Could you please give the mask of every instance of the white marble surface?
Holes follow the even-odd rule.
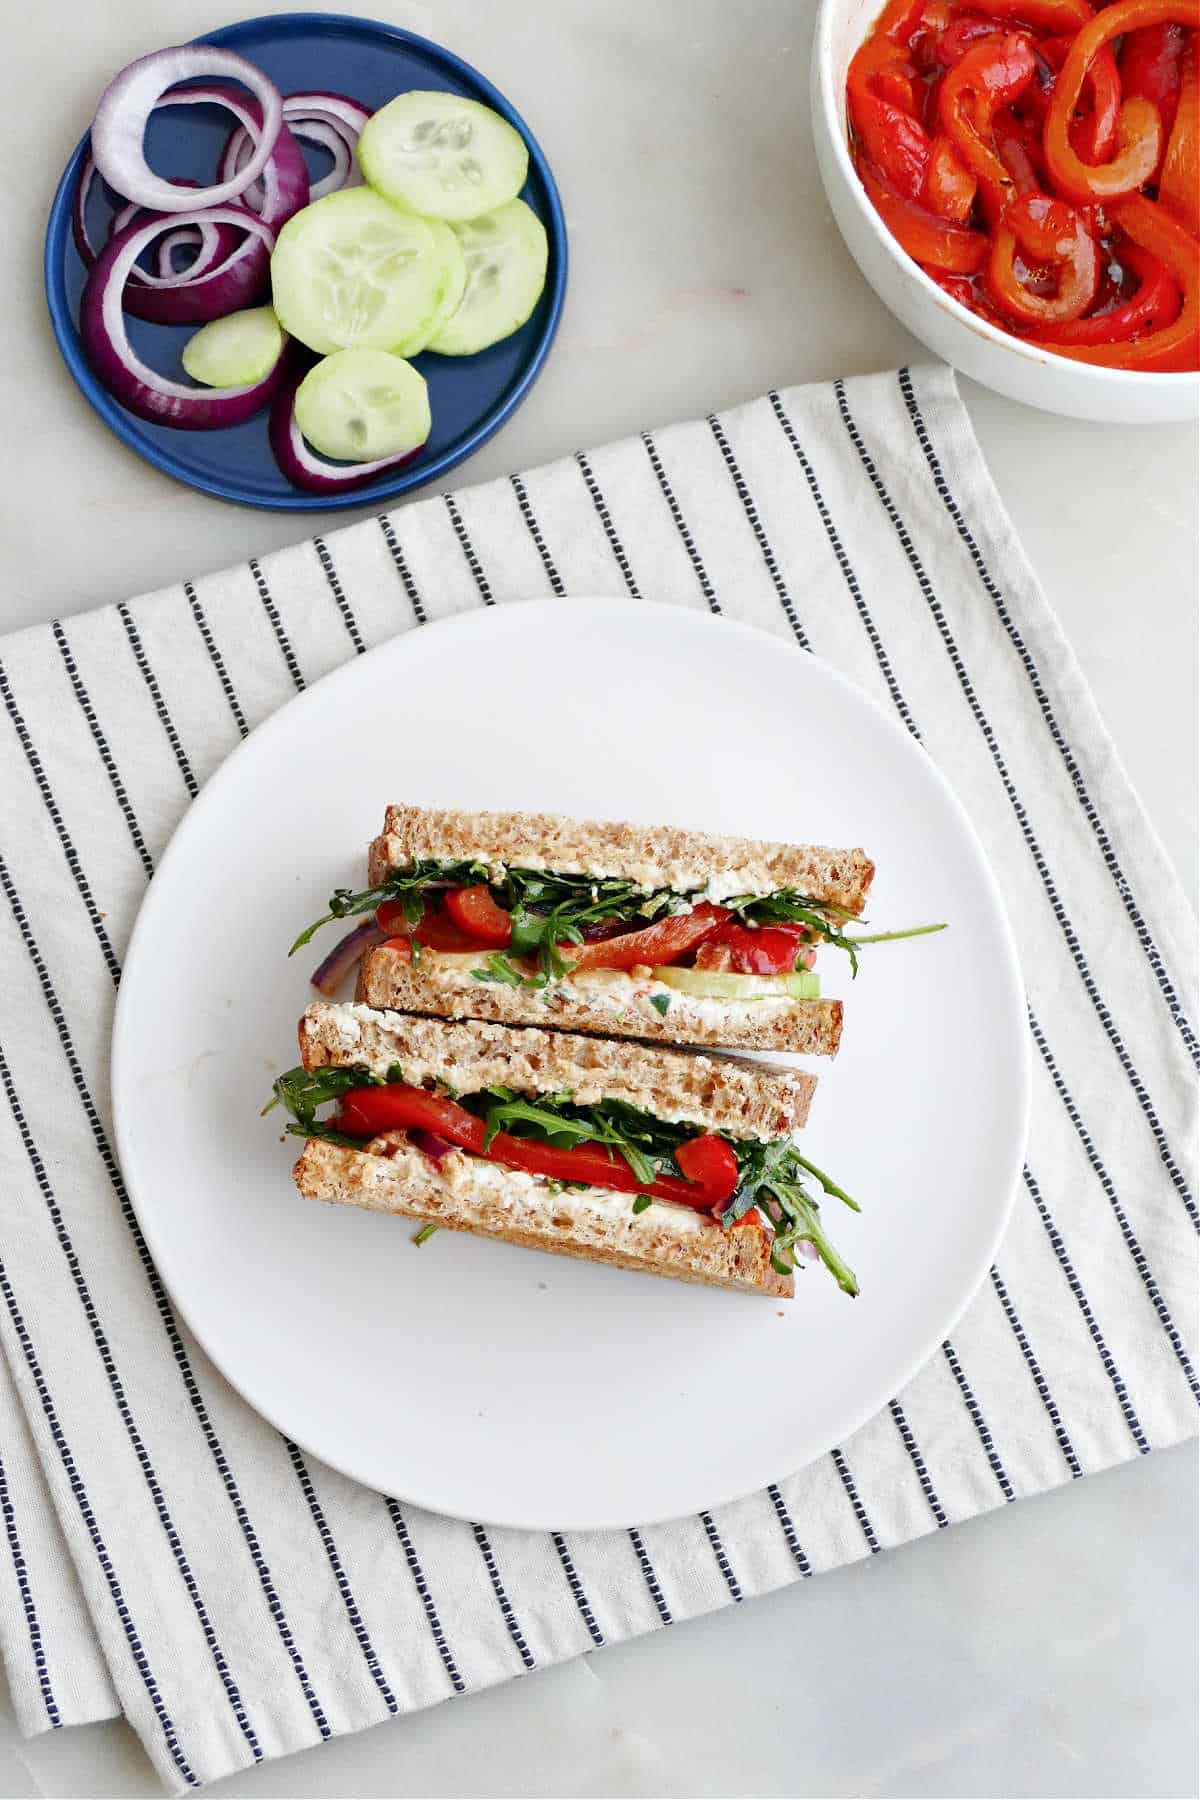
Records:
[[[1013,1508],[776,1596],[276,1764],[226,1787],[246,1796],[597,1795],[1189,1796],[1196,1792],[1195,1457],[1186,1448]],[[440,40],[487,71],[532,122],[558,173],[572,237],[572,279],[562,333],[544,376],[513,422],[453,479],[475,480],[788,383],[889,366],[921,353],[863,284],[836,236],[813,165],[805,94],[813,0],[680,0],[658,8],[627,0],[446,0],[437,5],[392,3],[368,9]],[[101,0],[64,10],[4,0],[6,68],[14,90],[40,99],[10,118],[1,213],[8,444],[0,523],[5,552],[0,631],[130,595],[342,523],[233,509],[179,487],[142,465],[111,438],[65,377],[45,318],[40,285],[41,227],[58,172],[107,75],[132,56],[240,16],[226,0]],[[968,406],[1001,492],[1090,680],[1119,749],[1191,894],[1196,891],[1196,443],[1190,428],[1136,432],[1057,421],[963,384]],[[159,1788],[131,1733],[116,1724],[20,1743],[6,1708],[0,1709],[0,1796],[152,1796]]]

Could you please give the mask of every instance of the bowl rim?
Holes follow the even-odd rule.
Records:
[[[1020,338],[1007,334],[970,311],[941,288],[900,246],[870,203],[850,157],[847,137],[839,109],[840,93],[834,91],[833,25],[845,8],[847,0],[820,0],[813,47],[814,88],[834,157],[876,242],[883,246],[894,265],[952,323],[1035,368],[1069,371],[1083,383],[1112,391],[1141,392],[1195,388],[1200,382],[1200,371],[1162,372],[1113,369],[1056,355],[1053,351],[1036,348]],[[877,15],[868,10],[869,29]]]

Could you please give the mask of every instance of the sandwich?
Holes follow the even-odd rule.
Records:
[[[846,1294],[857,1294],[856,1279],[825,1233],[819,1196],[832,1195],[858,1211],[853,1201],[797,1150],[791,1136],[806,1120],[816,1080],[794,1068],[490,1022],[461,1023],[343,1004],[312,1003],[299,1022],[301,1065],[277,1079],[273,1099],[290,1117],[285,1130],[306,1140],[292,1175],[306,1197],[396,1214],[421,1222],[417,1243],[442,1227],[680,1280],[790,1299],[796,1266],[819,1258]]]
[[[518,813],[473,813],[392,805],[369,852],[367,889],[336,891],[326,916],[300,935],[294,952],[328,921],[368,915],[322,964],[312,979],[329,994],[359,957],[357,1000],[374,1008],[558,1028],[682,1044],[834,1055],[841,1035],[842,1002],[823,998],[814,964],[822,943],[845,951],[856,969],[858,944],[843,928],[861,914],[875,869],[863,850],[780,844],[673,829]]]

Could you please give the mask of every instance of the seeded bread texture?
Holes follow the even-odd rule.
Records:
[[[484,1022],[460,1023],[355,1005],[312,1003],[299,1022],[299,1043],[305,1068],[363,1066],[379,1076],[398,1063],[407,1082],[421,1086],[442,1079],[461,1094],[501,1085],[525,1094],[570,1090],[577,1104],[588,1105],[610,1097],[644,1109],[664,1121],[693,1123],[738,1138],[771,1141],[805,1125],[816,1078],[792,1069],[580,1035]]]
[[[383,945],[368,952],[360,965],[356,999],[370,1007],[462,1019],[483,1019],[511,1025],[529,1025],[678,1045],[832,1056],[837,1052],[842,1026],[842,1002],[835,1000],[798,1000],[783,996],[746,1001],[700,999],[621,971],[583,971],[537,991],[474,978],[473,969],[483,969],[487,958],[423,952],[415,970],[406,954]],[[666,1003],[665,1013],[655,1001]]]
[[[683,1207],[656,1202],[634,1215],[629,1197],[593,1189],[559,1194],[538,1178],[452,1152],[438,1166],[420,1152],[404,1145],[380,1143],[380,1154],[356,1150],[319,1140],[308,1140],[292,1174],[300,1192],[310,1198],[390,1213],[535,1249],[676,1279],[782,1298],[793,1297],[793,1277],[780,1275],[770,1266],[769,1233],[753,1226],[726,1231],[711,1219]]]
[[[369,885],[382,884],[389,872],[429,859],[444,861],[478,860],[488,864],[629,880],[646,889],[670,888],[690,893],[716,882],[711,898],[795,889],[815,900],[831,902],[856,915],[862,911],[875,869],[864,850],[786,844],[663,827],[648,827],[613,821],[579,821],[558,815],[505,812],[466,812],[395,805],[387,809],[382,833],[369,847]]]

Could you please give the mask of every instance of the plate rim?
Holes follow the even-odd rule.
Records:
[[[63,261],[71,235],[71,218],[76,181],[89,144],[90,128],[80,137],[60,176],[48,214],[42,260],[43,282],[48,312],[59,353],[74,384],[102,422],[124,447],[155,469],[183,485],[226,502],[269,511],[302,512],[338,511],[400,498],[435,481],[479,450],[512,417],[541,373],[562,320],[569,260],[566,224],[557,184],[546,155],[521,114],[490,80],[466,60],[431,39],[389,22],[336,12],[296,11],[249,17],[198,35],[190,42],[236,46],[242,35],[262,28],[279,38],[301,29],[340,27],[382,35],[427,53],[486,96],[489,104],[521,133],[529,151],[530,165],[545,191],[548,216],[544,221],[550,245],[549,307],[542,330],[514,384],[459,442],[430,461],[340,494],[251,495],[242,485],[192,470],[177,452],[153,444],[142,435],[141,423],[106,391],[89,368],[67,296]]]
[[[397,1493],[397,1498],[443,1516],[505,1528],[529,1530],[617,1530],[669,1522],[697,1510],[722,1507],[809,1467],[868,1423],[916,1376],[955,1329],[980,1289],[1010,1222],[1027,1145],[1032,1099],[1032,1051],[1025,1022],[1027,1002],[1015,937],[1000,885],[969,814],[942,769],[925,752],[923,762],[951,812],[992,902],[1000,932],[1002,984],[1016,1020],[1018,1119],[1004,1173],[1004,1198],[956,1304],[923,1334],[921,1344],[877,1393],[848,1415],[831,1441],[792,1464],[781,1450],[780,1466],[763,1481],[741,1477],[689,1507],[639,1511],[632,1517],[581,1515],[549,1521],[489,1508],[464,1510],[416,1493]],[[142,1208],[130,1109],[121,1093],[137,1094],[123,1072],[132,1059],[133,984],[127,977],[136,960],[156,888],[153,880],[142,898],[126,950],[111,1032],[110,1095],[118,1161],[141,1232],[178,1315],[222,1378],[266,1423],[348,1478],[379,1493],[384,1490],[369,1469],[329,1450],[271,1407],[264,1407],[225,1365],[220,1344],[198,1323],[158,1254],[166,1235],[156,1224],[153,1206]],[[157,876],[185,852],[194,819],[206,817],[240,769],[254,741],[290,728],[294,710],[301,714],[314,694],[354,683],[368,660],[403,656],[409,642],[427,642],[432,631],[452,649],[453,639],[512,626],[520,619],[561,618],[562,597],[536,597],[428,622],[417,635],[405,630],[331,670],[275,710],[229,753],[182,815],[157,865]],[[753,624],[676,605],[681,629],[728,632],[766,642],[773,650],[814,664],[857,704],[870,708],[906,755],[923,750],[873,696],[828,661]],[[582,594],[565,598],[568,605],[605,608],[608,620],[622,612],[631,617],[672,603]]]

